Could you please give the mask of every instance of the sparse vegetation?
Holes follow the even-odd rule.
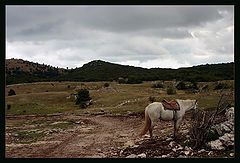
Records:
[[[149,99],[150,102],[155,102],[156,100],[156,98],[152,96],[150,96]]]
[[[140,84],[118,84],[118,82],[108,82],[112,89],[102,89],[106,81],[100,82],[84,82],[84,87],[82,82],[66,82],[51,82],[55,85],[53,88],[50,82],[16,85],[10,85],[6,87],[6,103],[11,105],[11,109],[4,108],[7,116],[6,125],[6,142],[7,156],[11,157],[20,156],[32,157],[36,156],[34,152],[37,150],[41,151],[37,154],[45,156],[46,152],[41,152],[48,148],[57,147],[54,152],[56,153],[60,150],[67,156],[74,154],[79,154],[79,150],[75,148],[80,139],[71,139],[70,136],[75,134],[81,132],[82,143],[95,144],[87,147],[84,154],[89,155],[94,153],[87,152],[94,148],[98,148],[98,143],[88,137],[95,137],[105,136],[100,140],[113,139],[112,134],[116,135],[120,135],[125,128],[128,136],[120,137],[122,141],[127,142],[130,135],[133,136],[138,132],[140,125],[144,119],[143,115],[144,109],[150,102],[159,101],[163,99],[169,100],[178,98],[183,99],[198,99],[198,109],[202,111],[206,109],[209,110],[214,109],[217,104],[219,97],[219,91],[213,91],[215,86],[214,82],[210,82],[196,83],[201,87],[208,84],[210,93],[200,92],[200,94],[187,94],[186,91],[177,90],[177,94],[168,95],[165,88],[161,89],[151,89],[153,82],[144,82]],[[168,146],[171,141],[166,141],[172,130],[172,122],[162,122],[158,134],[162,136],[156,139],[157,145],[148,139],[144,139],[147,146],[141,146],[130,149],[136,150],[141,153],[146,152],[148,157],[156,156],[156,150],[161,155],[170,153],[173,149]],[[78,109],[80,105],[75,105],[74,96],[75,87],[86,88],[91,96],[93,103],[85,109]],[[185,137],[183,132],[179,135],[180,143],[184,149],[185,146],[190,147],[190,138]],[[184,131],[186,131],[186,123],[190,125],[190,115],[186,115],[187,120],[181,126]],[[17,90],[17,96],[7,96],[7,92],[11,89]],[[66,142],[68,148],[61,150],[57,144],[61,142]],[[111,144],[116,144],[112,147],[120,147],[117,139]],[[223,151],[224,157],[229,157],[229,150]],[[101,142],[102,147],[109,147],[108,142]],[[189,154],[189,157],[202,156],[195,151],[194,155]],[[181,150],[177,150],[177,152],[171,152],[177,157]],[[173,81],[167,81],[163,83],[170,86]],[[231,92],[231,89],[224,89],[225,93]],[[226,81],[231,86],[235,81]],[[12,147],[20,145],[22,150],[18,151],[18,147]],[[207,150],[204,157],[210,157]],[[100,114],[106,114],[103,116],[94,116]],[[66,86],[71,85],[71,90]],[[103,129],[107,134],[102,134]],[[71,100],[67,99],[71,94]],[[15,115],[25,115],[23,116],[13,116]],[[36,146],[31,144],[36,142]],[[57,114],[59,113],[68,113],[66,114]],[[104,124],[108,121],[108,125]],[[98,127],[99,123],[102,127]],[[49,89],[49,92],[44,92]],[[213,137],[215,135],[208,135]],[[234,102],[231,104],[234,106]],[[130,128],[128,124],[131,124]]]
[[[220,82],[219,84],[218,82],[214,89],[215,90],[226,89],[230,87],[225,83]]]
[[[162,81],[160,81],[158,82],[153,84],[152,87],[153,88],[164,88],[164,85]]]

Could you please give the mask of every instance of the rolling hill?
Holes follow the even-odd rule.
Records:
[[[153,68],[149,69],[145,68],[116,64],[99,60],[95,60],[85,64],[81,67],[73,69],[66,69],[53,67],[49,65],[35,63],[27,61],[20,59],[6,59],[6,85],[11,84],[28,82],[49,81],[108,81],[119,80],[119,78],[127,79],[129,83],[138,83],[142,81],[167,80],[172,80],[172,79],[188,81],[207,81],[230,80],[234,80],[234,63],[209,64],[177,69],[161,68]]]

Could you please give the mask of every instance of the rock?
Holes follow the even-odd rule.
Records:
[[[189,155],[190,151],[184,151],[184,153],[186,156]]]
[[[168,156],[166,155],[162,155],[161,158],[166,158]]]
[[[121,134],[118,136],[123,137],[127,137],[129,135],[127,134]]]
[[[187,146],[186,146],[183,148],[187,151],[192,151],[192,148]]]
[[[232,157],[234,156],[234,153],[232,153],[228,154]]]
[[[229,125],[225,125],[229,123],[226,123],[227,121],[225,123],[221,123],[220,126],[220,127],[223,132],[224,133],[233,131],[232,130],[232,129],[227,126]]]
[[[139,145],[133,145],[132,148],[136,148],[140,146]]]
[[[131,154],[126,157],[127,158],[146,158],[148,156],[144,153],[142,153],[137,155],[135,154]]]
[[[176,158],[186,158],[188,157],[184,155],[180,155]]]
[[[234,121],[234,107],[232,107],[228,109],[227,110],[225,114],[229,122],[230,121]]]
[[[135,145],[134,141],[130,140],[125,143],[124,144],[125,149],[126,148],[129,147],[133,147]]]
[[[210,151],[208,154],[208,156],[211,156],[213,153],[213,151]]]
[[[170,147],[176,146],[178,144],[174,141],[171,141],[169,144]]]
[[[119,154],[122,155],[124,151],[125,150],[121,150]]]
[[[178,146],[177,150],[182,150],[183,148],[180,144],[179,147]]]
[[[234,134],[227,133],[226,132],[223,136],[219,137],[219,139],[222,143],[223,144],[227,147],[232,146],[234,146]]]
[[[200,153],[207,151],[204,149],[202,149],[197,152]]]
[[[145,134],[143,137],[146,138],[150,138],[150,135]]]
[[[208,146],[212,149],[215,150],[221,150],[225,149],[222,142],[218,139],[217,140],[208,142],[207,145]]]
[[[135,154],[130,154],[132,155],[129,155],[125,158],[135,158],[139,157]]]
[[[170,141],[174,139],[173,138],[167,138],[166,141]]]
[[[136,156],[139,158],[146,158],[146,154],[144,153],[142,153]]]

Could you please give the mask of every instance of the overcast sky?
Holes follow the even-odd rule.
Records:
[[[234,62],[233,42],[234,30],[233,6],[155,6],[83,6],[11,6],[6,6],[6,59],[14,58],[52,65],[64,68],[68,67],[71,68],[80,67],[84,64],[93,60],[100,60],[127,65],[149,68],[155,67],[166,68],[170,68],[189,67],[195,65],[217,63]]]

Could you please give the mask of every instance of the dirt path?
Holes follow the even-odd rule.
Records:
[[[169,121],[159,121],[154,128],[153,133],[155,137],[153,140],[149,139],[148,135],[141,137],[138,136],[142,128],[144,122],[144,118],[142,114],[137,114],[122,116],[96,115],[85,115],[63,114],[58,115],[40,116],[10,116],[6,118],[6,158],[17,158],[118,158],[130,156],[135,153],[134,157],[141,154],[151,158],[158,157],[220,157],[224,155],[229,155],[229,150],[227,154],[226,151],[214,151],[202,150],[203,152],[188,150],[187,152],[185,148],[189,139],[188,130],[191,118],[190,114],[186,114],[180,127],[178,140],[175,141],[171,138],[173,133],[173,122]],[[31,142],[23,142],[33,137],[32,133],[38,134],[38,137]],[[67,122],[71,122],[69,126],[64,126]],[[178,152],[172,150],[175,148]]]
[[[22,144],[12,143],[10,141],[10,136],[6,138],[6,157],[111,157],[118,156],[119,152],[126,142],[135,140],[142,126],[143,122],[142,116],[107,116],[101,115],[93,116],[61,115],[48,118],[50,117],[29,117],[26,119],[30,120],[35,119],[33,120],[39,119],[48,121],[50,119],[52,122],[61,120],[67,121],[65,120],[77,122],[73,127],[69,128],[60,132],[50,134],[49,136],[44,136],[39,140],[33,143]],[[17,117],[9,117],[11,120],[25,118],[25,117],[15,116]],[[27,125],[21,127],[26,129]]]

